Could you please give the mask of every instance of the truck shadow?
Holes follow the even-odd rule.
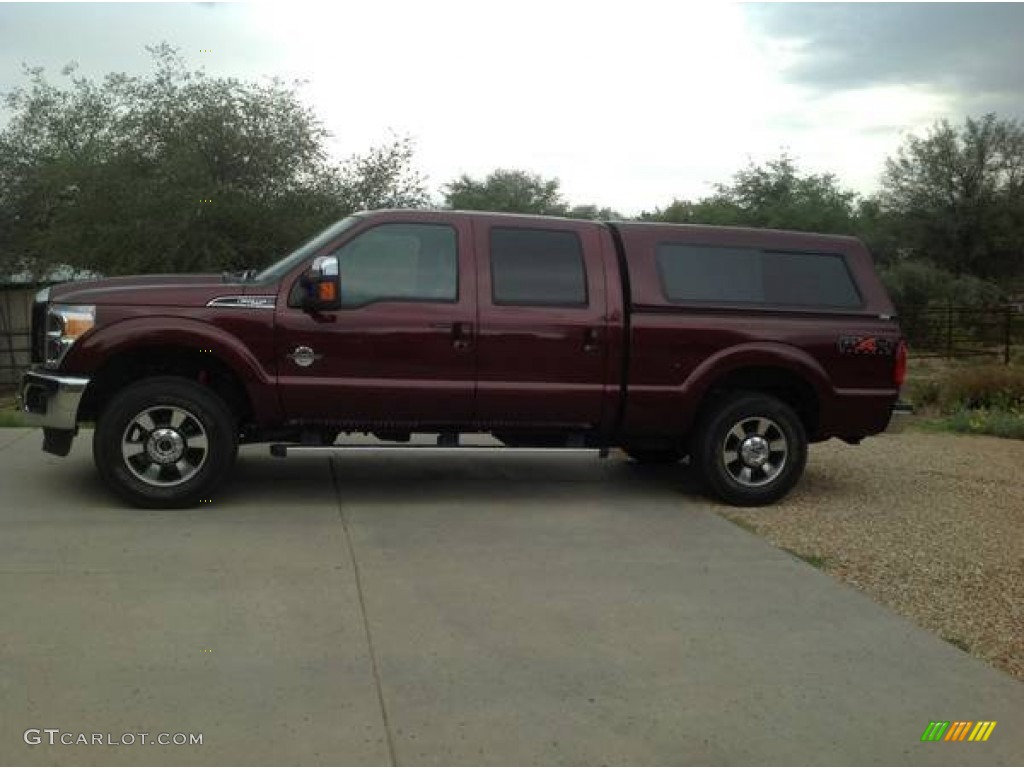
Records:
[[[236,510],[259,514],[263,511],[277,515],[283,509],[300,512],[318,505],[335,504],[335,497],[327,458],[292,462],[260,457],[240,457],[231,477],[209,502],[185,509],[138,509],[121,500],[105,486],[91,462],[75,462],[60,471],[61,498],[72,499],[75,512],[109,514],[132,516],[196,518],[207,516],[218,516]]]
[[[589,457],[552,455],[540,456],[501,454],[457,457],[404,454],[383,455],[372,453],[278,459],[250,452],[240,456],[231,476],[212,501],[189,510],[140,510],[121,501],[102,483],[91,462],[75,462],[61,471],[61,498],[74,499],[74,507],[81,512],[123,511],[127,515],[170,516],[219,515],[235,510],[251,514],[302,514],[304,510],[345,502],[412,506],[457,501],[481,504],[504,502],[560,502],[607,499],[701,498],[701,482],[686,464],[664,467],[642,466],[615,455],[605,460]]]
[[[593,457],[549,455],[540,456],[501,454],[467,456],[398,454],[392,455],[339,453],[330,458],[330,474],[325,472],[325,457],[300,457],[283,460],[250,455],[239,461],[233,480],[223,494],[232,504],[244,504],[251,499],[269,500],[276,498],[282,502],[323,501],[323,493],[336,494],[341,502],[381,503],[411,505],[456,501],[479,503],[617,497],[660,497],[699,496],[702,487],[695,473],[685,464],[667,467],[645,467],[615,456],[603,461]],[[318,488],[306,487],[312,481]]]

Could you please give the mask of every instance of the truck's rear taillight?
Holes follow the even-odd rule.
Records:
[[[897,387],[901,387],[904,383],[907,375],[908,353],[908,348],[905,340],[900,340],[896,350],[894,367],[893,372],[893,379],[894,383]]]

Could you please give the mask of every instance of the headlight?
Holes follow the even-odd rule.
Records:
[[[46,324],[45,366],[50,367],[57,367],[76,340],[95,325],[96,308],[92,305],[57,305],[49,306]]]

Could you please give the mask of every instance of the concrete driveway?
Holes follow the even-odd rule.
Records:
[[[0,429],[0,762],[7,764],[666,764],[1019,764],[1024,761],[1024,686],[708,511],[683,471],[645,471],[627,462],[574,455],[369,453],[281,460],[267,457],[265,448],[244,449],[233,483],[210,505],[183,512],[149,512],[126,508],[109,497],[94,476],[86,433],[66,460],[41,454],[39,433]],[[996,720],[998,724],[987,743],[921,743],[930,720]],[[141,745],[139,734],[202,734],[202,745]],[[93,734],[134,745],[60,745]],[[25,730],[38,729],[40,744],[25,744]],[[52,747],[44,729],[57,729]]]

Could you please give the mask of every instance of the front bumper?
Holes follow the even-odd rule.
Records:
[[[30,426],[61,430],[75,430],[77,423],[77,417],[79,405],[89,381],[87,378],[60,375],[40,370],[30,370],[23,375],[19,392],[19,407],[24,421]]]

